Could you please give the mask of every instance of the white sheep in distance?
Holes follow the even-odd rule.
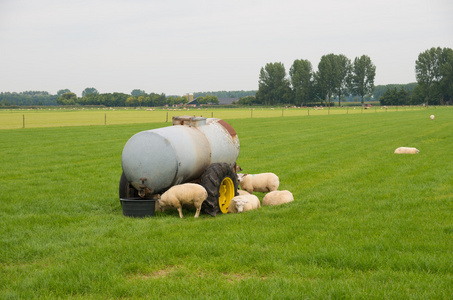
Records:
[[[235,196],[232,200],[231,200],[228,211],[230,213],[239,213],[248,211],[260,208],[261,206],[260,201],[257,196],[250,194],[246,195]]]
[[[208,197],[207,192],[204,187],[198,184],[190,183],[184,183],[186,184],[176,185],[172,187],[162,194],[158,200],[159,206],[161,208],[170,207],[174,207],[178,210],[180,218],[183,218],[182,209],[182,205],[190,205],[196,207],[195,219],[199,216],[201,208],[202,203]]]
[[[394,153],[397,154],[416,154],[420,152],[418,149],[411,147],[400,147],[396,149],[395,149]]]
[[[274,191],[270,192],[263,197],[263,206],[279,205],[283,204],[288,203],[295,200],[294,199],[293,195],[290,191],[286,190],[283,190],[279,191]]]
[[[238,181],[241,188],[252,194],[254,192],[261,192],[265,193],[277,190],[279,186],[279,180],[278,176],[273,173],[248,174],[237,173]]]
[[[431,115],[430,118],[432,120],[434,120],[435,116],[433,115]]]

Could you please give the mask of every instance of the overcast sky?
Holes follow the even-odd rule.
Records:
[[[76,0],[0,0],[0,92],[45,91],[54,94],[61,89],[68,89],[80,96],[85,87],[94,87],[101,93],[120,92],[129,93],[134,89],[170,95],[180,95],[193,92],[231,90],[258,90],[259,69],[272,62],[282,62],[288,73],[294,59],[310,60],[315,71],[322,56],[330,53],[343,54],[353,61],[356,56],[368,55],[376,66],[375,85],[415,82],[415,61],[420,53],[432,47],[453,47],[453,0],[317,0],[313,1],[291,0],[219,0]]]

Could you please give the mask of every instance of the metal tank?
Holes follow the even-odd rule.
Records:
[[[127,184],[136,191],[140,197],[163,193],[173,185],[194,181],[202,181],[203,177],[210,167],[222,164],[222,169],[232,169],[225,172],[230,175],[219,175],[228,178],[227,183],[219,183],[219,185],[225,184],[229,186],[226,198],[233,198],[237,189],[237,183],[235,174],[231,174],[239,154],[239,139],[234,129],[226,122],[220,119],[212,118],[185,116],[173,117],[173,126],[139,132],[130,138],[125,145],[122,154],[123,184],[120,180],[120,198],[126,196],[121,194],[122,185]],[[221,206],[212,208],[218,211],[218,207],[223,213],[227,212],[230,199],[219,200],[227,207],[222,209],[222,203],[218,204],[219,199],[211,200],[212,204],[208,203],[204,206]],[[222,186],[214,187],[214,194],[220,189],[220,195],[212,195],[215,198],[222,197]],[[216,169],[214,173],[223,173]]]

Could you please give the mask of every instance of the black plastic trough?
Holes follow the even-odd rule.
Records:
[[[148,217],[153,217],[155,213],[155,205],[156,199],[150,199],[134,198],[128,199],[120,198],[120,200],[124,216],[141,218]]]

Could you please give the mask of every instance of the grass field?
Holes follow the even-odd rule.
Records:
[[[185,218],[180,220],[176,211],[158,212],[154,218],[136,219],[123,216],[118,197],[118,183],[121,173],[121,153],[126,140],[139,131],[165,126],[166,111],[162,111],[158,122],[101,126],[75,126],[87,112],[46,112],[48,118],[73,115],[72,123],[51,127],[0,130],[1,179],[0,194],[0,299],[70,298],[77,299],[141,298],[200,299],[453,299],[453,110],[449,108],[400,110],[389,113],[371,110],[327,115],[325,111],[310,111],[310,115],[257,117],[258,112],[242,111],[213,111],[214,117],[224,117],[238,133],[241,145],[238,162],[247,173],[273,172],[280,176],[280,189],[292,190],[296,201],[280,207],[263,207],[259,210],[240,214],[193,218],[194,211],[184,211]],[[397,155],[392,152],[399,146],[417,147],[421,152],[416,155]],[[2,121],[8,113],[18,115],[20,128],[23,112],[2,112]],[[157,113],[131,111],[117,117],[127,118],[134,114]],[[104,125],[104,112],[99,112],[99,125]],[[434,122],[429,119],[430,113],[436,116]]]
[[[8,129],[73,126],[104,125],[135,124],[144,123],[155,123],[164,122],[171,123],[173,116],[188,115],[192,115],[225,119],[250,118],[285,117],[296,116],[311,116],[343,114],[366,114],[387,112],[410,111],[420,111],[425,109],[419,106],[412,106],[410,107],[391,107],[385,108],[377,107],[373,107],[369,109],[364,109],[360,107],[336,107],[319,109],[309,108],[266,108],[260,107],[252,108],[224,109],[220,108],[158,109],[143,108],[139,109],[111,108],[97,108],[87,109],[83,108],[75,109],[55,107],[56,108],[28,109],[6,109],[0,110],[0,129]],[[434,105],[431,110],[437,109]]]

